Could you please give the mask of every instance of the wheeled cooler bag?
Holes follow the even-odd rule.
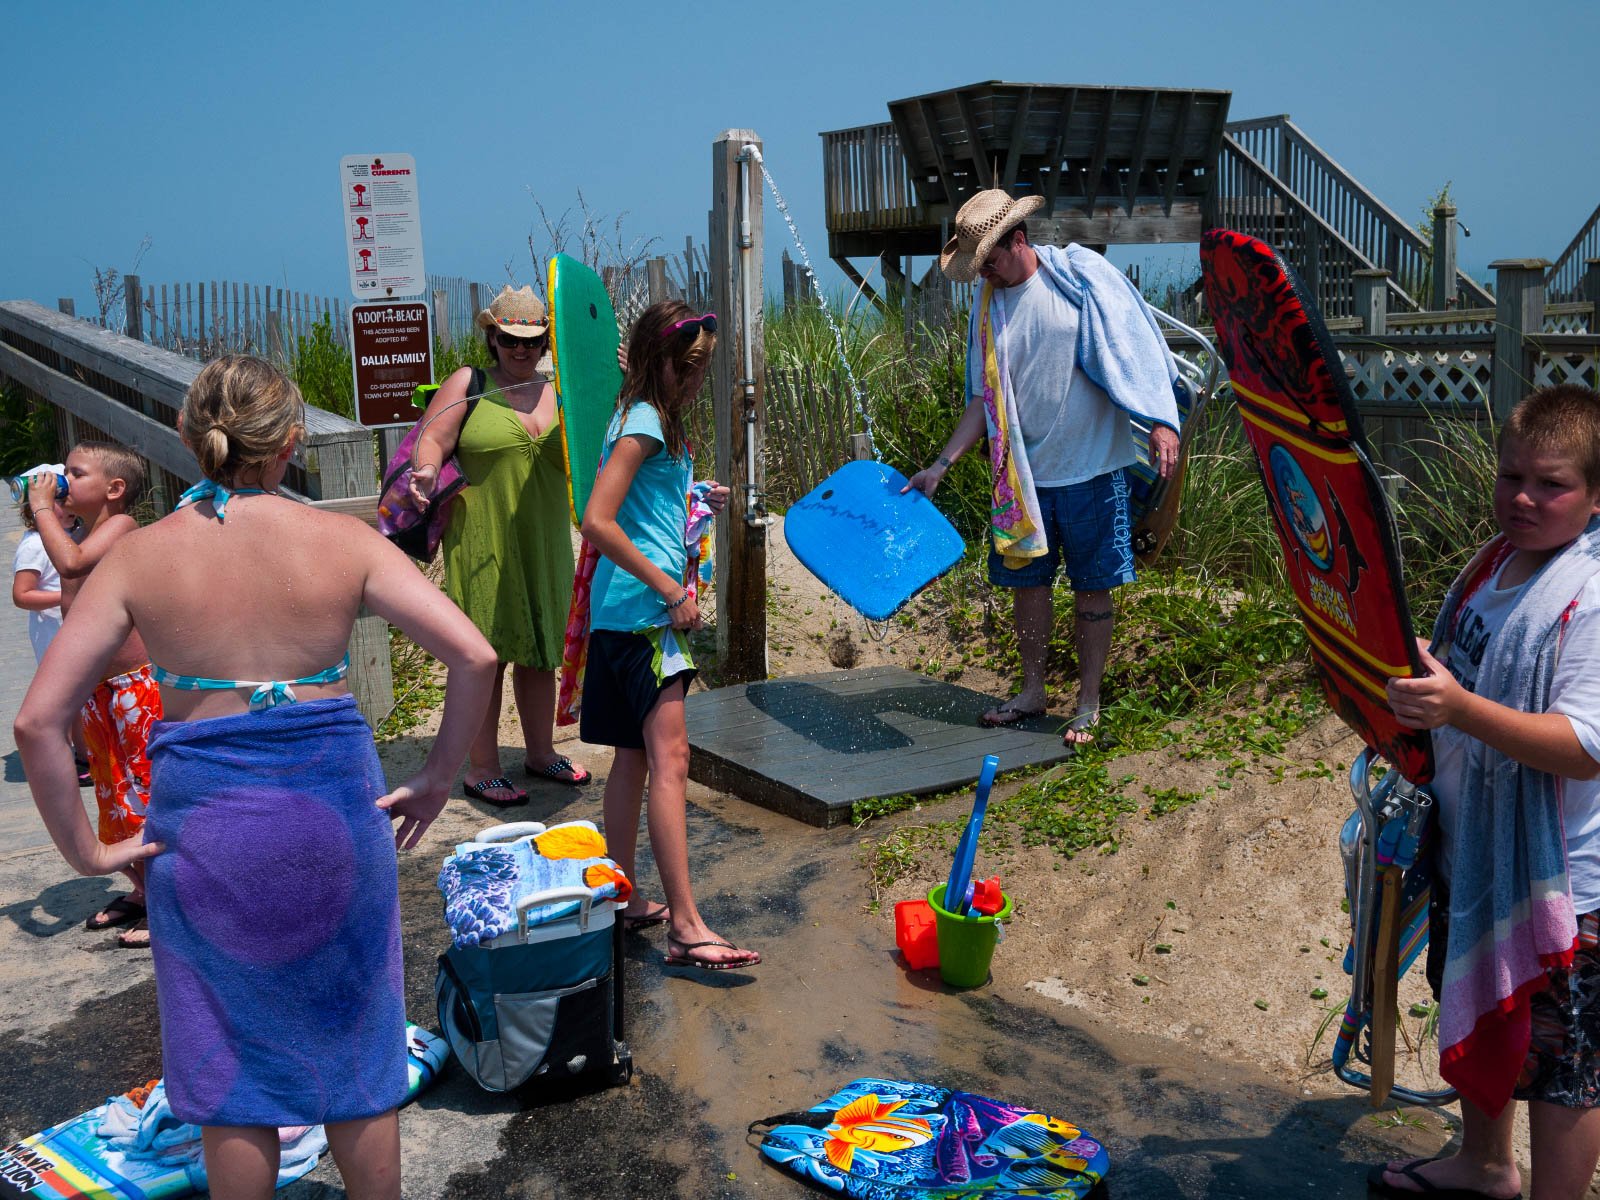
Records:
[[[550,1081],[604,1071],[618,1084],[632,1077],[631,1055],[624,1041],[623,979],[620,969],[622,927],[615,914],[622,905],[610,900],[596,900],[588,887],[558,887],[528,894],[519,900],[517,927],[474,946],[453,945],[438,959],[436,994],[441,1031],[456,1058],[478,1085],[492,1092],[505,1092],[535,1078]]]

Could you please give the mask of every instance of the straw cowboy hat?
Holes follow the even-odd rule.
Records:
[[[482,328],[499,330],[516,337],[533,339],[543,336],[548,327],[546,307],[527,284],[515,291],[505,285],[489,306],[477,315],[476,322]]]
[[[977,277],[981,265],[1001,238],[1045,205],[1042,196],[1030,195],[1014,200],[1002,189],[978,191],[961,207],[956,218],[956,234],[944,245],[939,264],[945,276],[956,282],[969,282]]]

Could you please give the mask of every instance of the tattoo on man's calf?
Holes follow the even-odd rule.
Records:
[[[1098,622],[1111,620],[1113,616],[1113,610],[1081,610],[1076,613],[1077,620],[1088,622]]]

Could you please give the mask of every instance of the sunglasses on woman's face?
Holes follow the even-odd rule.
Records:
[[[688,331],[696,333],[701,330],[708,334],[715,334],[717,330],[717,315],[713,313],[707,313],[698,317],[688,318],[675,323],[665,329],[661,335],[664,338],[670,336],[679,331]]]
[[[515,349],[519,347],[534,349],[540,349],[544,344],[545,339],[542,335],[535,338],[520,337],[504,332],[497,332],[495,336],[496,344],[503,349]]]

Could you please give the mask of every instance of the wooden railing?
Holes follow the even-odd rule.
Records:
[[[1600,258],[1600,208],[1598,206],[1546,274],[1546,285],[1550,296],[1557,299],[1577,300],[1583,297],[1588,260]]]
[[[1234,147],[1244,152],[1295,196],[1360,257],[1363,269],[1381,268],[1391,271],[1391,294],[1407,309],[1418,309],[1427,292],[1431,259],[1430,247],[1420,233],[1368,191],[1284,115],[1229,123],[1223,149],[1224,159]],[[1457,271],[1455,284],[1467,302],[1493,306],[1493,296],[1464,272]],[[1221,203],[1227,205],[1229,194],[1225,188],[1218,192]]]
[[[47,405],[53,411],[60,447],[86,439],[113,441],[134,450],[147,464],[152,497],[159,514],[169,510],[183,490],[201,477],[198,464],[175,430],[176,418],[186,391],[202,367],[196,361],[27,301],[0,301],[0,383],[20,387],[35,405]],[[314,503],[374,495],[377,486],[373,432],[338,415],[307,407],[306,435],[291,461],[284,491]],[[379,617],[360,617],[352,634],[350,686],[365,717],[375,726],[393,705],[387,625]]]
[[[826,222],[830,232],[869,231],[915,227],[922,224],[922,211],[894,125],[885,123],[823,133]]]
[[[1369,260],[1322,216],[1230,135],[1224,135],[1216,189],[1218,210],[1214,223],[1253,236],[1275,247],[1300,275],[1326,317],[1339,318],[1355,315],[1353,272],[1371,267]],[[1416,309],[1417,303],[1391,278],[1388,282],[1392,298],[1405,309]]]

